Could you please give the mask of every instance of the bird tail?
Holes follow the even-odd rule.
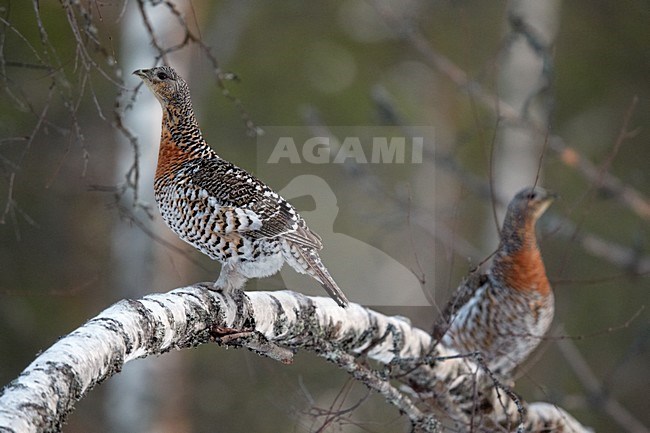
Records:
[[[301,266],[296,266],[294,262],[290,264],[299,272],[308,274],[318,281],[326,291],[337,303],[340,307],[347,307],[349,302],[345,295],[334,280],[322,262],[317,252],[312,248],[296,245],[291,249],[300,257],[296,257]]]

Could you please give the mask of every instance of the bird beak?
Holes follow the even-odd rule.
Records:
[[[135,75],[144,80],[145,79],[148,77],[148,73],[147,75],[148,70],[143,69],[134,70],[132,74]]]
[[[552,201],[560,198],[560,196],[556,193],[552,191],[548,191],[547,189],[548,200]]]

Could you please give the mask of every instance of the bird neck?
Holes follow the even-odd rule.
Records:
[[[185,108],[169,107],[163,108],[162,131],[161,144],[164,138],[168,143],[175,146],[188,153],[203,152],[207,149],[210,149],[205,141],[191,106]]]
[[[531,216],[519,211],[509,211],[504,220],[501,232],[501,242],[500,249],[507,253],[514,252],[523,249],[538,249],[535,230],[536,219]]]
[[[551,290],[540,251],[536,240],[535,227],[536,220],[532,218],[526,218],[525,215],[516,214],[506,216],[501,235],[501,243],[493,261],[491,271],[493,277],[503,285],[524,293],[536,292],[545,296],[549,294]]]
[[[204,140],[191,106],[184,110],[169,106],[163,108],[163,114],[160,145],[158,157],[155,179],[167,178],[171,176],[175,169],[185,162],[191,160],[215,155],[213,151]]]

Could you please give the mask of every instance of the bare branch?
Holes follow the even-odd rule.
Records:
[[[161,60],[165,63],[170,65],[168,55],[184,48],[192,44],[196,44],[210,62],[216,78],[216,82],[223,96],[231,102],[237,108],[250,136],[259,136],[262,132],[261,128],[257,127],[246,109],[240,99],[232,94],[226,85],[226,81],[237,81],[236,75],[231,73],[227,73],[222,70],[216,57],[212,54],[211,49],[202,39],[200,33],[196,34],[192,31],[184,15],[173,2],[166,0],[158,2],[143,0],[138,0],[138,7],[145,26],[151,38],[151,42],[158,54],[156,58],[156,64]],[[164,5],[178,22],[184,32],[183,37],[181,42],[175,45],[169,46],[165,46],[157,37],[144,4],[151,3],[155,8]]]
[[[565,359],[591,397],[586,400],[597,409],[604,411],[625,431],[632,433],[647,433],[650,431],[611,395],[604,390],[602,386],[573,341],[570,339],[562,339],[558,341],[558,346]],[[562,326],[557,330],[563,334]]]
[[[567,218],[549,212],[541,226],[545,233],[559,236],[581,246],[584,251],[593,256],[607,261],[629,272],[633,275],[643,275],[650,272],[650,256],[643,255],[643,251],[634,249],[603,238],[596,234],[579,230],[576,224]],[[451,173],[467,188],[482,199],[490,199],[491,203],[505,205],[509,202],[507,198],[493,196],[489,182],[470,172],[459,164],[452,155],[446,155],[425,149],[424,157],[431,161],[439,167]],[[477,254],[471,254],[476,250],[467,240],[456,238],[454,242],[450,242],[451,237],[445,231],[444,225],[440,224],[435,229],[434,236],[443,243],[454,246],[460,254],[466,256],[481,257]],[[377,102],[383,112],[390,114],[391,120],[401,127],[406,135],[415,135],[399,116],[392,100],[387,93],[382,92],[381,99]],[[613,152],[621,145],[623,139],[629,135],[627,127],[635,102],[633,102],[624,119],[624,124]],[[397,202],[402,209],[409,205],[399,197],[388,196]],[[608,171],[600,169],[599,174],[593,173],[594,179],[598,178],[600,183]],[[325,127],[320,127],[318,133],[331,135]],[[377,189],[377,193],[385,194],[385,190]],[[319,118],[312,116],[311,120]],[[608,165],[612,161],[604,163]]]
[[[417,30],[413,24],[397,16],[390,8],[375,2],[376,7],[383,18],[396,33],[417,50],[428,63],[441,73],[450,79],[460,90],[466,92],[501,119],[526,127],[532,133],[536,134],[545,140],[548,134],[546,127],[525,116],[497,96],[485,90],[479,83],[475,81],[461,68],[435,49],[425,37]],[[650,220],[650,200],[640,192],[607,171],[602,171],[574,148],[566,144],[562,137],[555,135],[548,135],[548,148],[558,154],[563,163],[569,167],[577,170],[590,183],[599,185],[644,220]]]

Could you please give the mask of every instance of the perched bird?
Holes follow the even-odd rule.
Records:
[[[496,374],[506,375],[522,362],[539,343],[549,327],[554,313],[554,296],[548,280],[540,251],[536,240],[535,227],[537,221],[556,196],[539,187],[524,189],[516,194],[508,206],[501,233],[500,243],[487,273],[473,272],[463,281],[434,327],[433,336],[444,344],[460,353],[480,352],[489,369]]]
[[[279,271],[286,260],[298,273],[307,273],[319,282],[340,306],[346,306],[348,301],[319,258],[318,252],[322,247],[321,238],[309,229],[294,207],[253,175],[218,156],[204,140],[193,111],[189,88],[185,81],[170,66],[161,66],[150,69],[142,69],[134,71],[153,93],[163,107],[162,128],[158,160],[154,183],[155,197],[164,221],[183,240],[222,264],[221,273],[214,286],[216,290],[227,291],[242,288],[247,279],[270,276]]]

